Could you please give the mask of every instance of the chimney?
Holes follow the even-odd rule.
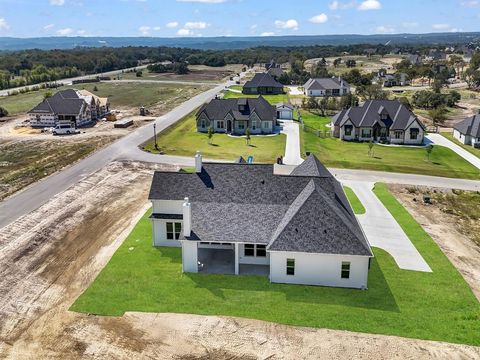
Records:
[[[191,205],[188,197],[184,197],[184,202],[182,206],[183,218],[183,233],[184,237],[189,237],[191,234]]]
[[[201,151],[197,151],[195,157],[195,169],[196,173],[201,173],[202,169],[202,156],[200,152]]]

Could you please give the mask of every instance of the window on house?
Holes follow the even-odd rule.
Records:
[[[411,130],[410,128],[410,139],[415,140],[418,138],[419,131],[420,130],[416,128],[412,128]]]
[[[265,121],[264,123],[263,121],[263,128],[265,129],[269,129],[271,127],[271,123],[269,121]]]
[[[217,121],[217,128],[219,128],[223,129],[224,127],[224,121]]]
[[[394,134],[394,138],[397,139],[401,139],[403,135],[403,132],[401,131],[395,131]]]
[[[175,222],[176,223],[171,222],[167,222],[166,225],[166,230],[167,240],[178,240],[180,236],[181,228],[181,223]]]
[[[259,257],[266,257],[266,245],[262,245],[258,244],[256,246],[256,256]]]
[[[345,125],[345,135],[347,136],[351,136],[352,132],[352,125]]]
[[[200,123],[201,128],[205,128],[206,126],[206,122],[203,118]]]
[[[255,245],[253,244],[245,244],[244,247],[244,256],[254,256],[255,254]]]
[[[342,262],[341,269],[341,278],[345,279],[349,279],[350,273],[350,262]]]
[[[295,275],[295,259],[287,259],[286,262],[286,274],[289,275]]]
[[[252,130],[256,130],[257,126],[257,123],[254,119],[252,122]]]
[[[239,130],[241,130],[245,129],[245,125],[243,121],[237,123],[239,124],[237,125]]]
[[[362,134],[362,138],[370,138],[371,136],[371,129],[362,129],[361,136]]]

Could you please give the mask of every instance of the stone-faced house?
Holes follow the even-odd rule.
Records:
[[[243,94],[256,94],[260,95],[275,94],[280,94],[284,93],[284,89],[282,84],[277,81],[268,73],[256,73],[253,78],[245,83],[243,87]]]
[[[332,119],[333,130],[333,135],[343,140],[368,141],[387,141],[394,144],[403,144],[418,145],[422,144],[424,139],[425,127],[422,123],[407,107],[397,100],[370,100],[359,106],[343,110],[336,114]]]
[[[54,126],[58,124],[71,125],[77,127],[85,125],[102,117],[109,112],[109,105],[108,98],[101,98],[85,90],[66,89],[58,92],[52,96],[45,99],[31,110],[28,113],[31,126],[38,127]]]
[[[480,149],[480,114],[476,114],[471,116],[456,124],[455,125],[453,134],[454,138],[458,139],[461,143],[475,147]]]
[[[198,152],[195,158],[195,173],[154,172],[149,198],[154,206],[150,217],[153,227],[153,246],[181,247],[183,272],[212,272],[232,274],[260,274],[269,276],[271,282],[366,289],[370,260],[373,255],[368,242],[352,210],[340,184],[314,156],[310,156],[289,175],[274,175],[274,165],[268,164],[226,163],[203,163],[201,156]]]
[[[245,134],[246,129],[249,128],[252,134],[269,134],[274,132],[276,124],[276,116],[277,114],[276,107],[272,105],[261,96],[257,98],[212,99],[209,103],[202,106],[196,115],[197,131],[202,132],[207,132],[210,126],[214,132],[219,132],[240,135]]]
[[[350,93],[350,85],[344,80],[340,77],[335,77],[331,78],[312,78],[307,81],[304,85],[304,95],[312,97],[337,96],[341,96],[346,95]]]

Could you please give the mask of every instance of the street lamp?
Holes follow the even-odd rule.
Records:
[[[155,149],[158,150],[157,138],[156,133],[156,123],[153,124],[154,133],[154,137]]]

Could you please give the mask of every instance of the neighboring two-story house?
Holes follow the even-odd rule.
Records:
[[[207,132],[210,127],[214,132],[218,132],[239,135],[245,134],[246,128],[250,129],[251,134],[269,134],[274,132],[276,124],[277,114],[277,109],[261,96],[257,98],[212,99],[209,103],[202,106],[196,115],[197,131],[202,132]]]
[[[454,138],[458,139],[461,143],[472,146],[476,148],[480,148],[480,114],[475,114],[454,125],[454,130],[453,134]]]
[[[45,99],[31,110],[28,112],[30,125],[34,127],[52,127],[58,124],[71,125],[78,127],[83,126],[102,117],[109,112],[109,105],[108,98],[101,98],[85,90],[66,89],[58,92],[52,96]]]
[[[274,175],[274,165],[268,164],[226,163],[203,163],[201,154],[197,152],[194,173],[169,172],[155,171],[148,199],[152,201],[153,246],[182,247],[182,267],[184,272],[208,272],[234,274],[263,274],[268,276],[271,282],[366,289],[370,260],[373,256],[370,246],[351,208],[341,185],[323,165],[312,154],[289,175]]]
[[[394,144],[401,144],[418,145],[423,144],[425,131],[425,127],[422,123],[407,107],[397,100],[370,100],[359,106],[343,110],[335,115],[332,119],[333,135],[343,140],[366,141],[385,141]]]
[[[350,93],[350,87],[348,83],[340,77],[335,77],[331,78],[312,78],[307,81],[304,86],[304,95],[312,97],[337,96],[341,96],[346,95]]]
[[[253,78],[245,83],[243,87],[243,94],[255,94],[259,95],[276,94],[280,94],[284,93],[284,88],[282,84],[275,80],[273,76],[266,72],[267,73],[256,73]]]

